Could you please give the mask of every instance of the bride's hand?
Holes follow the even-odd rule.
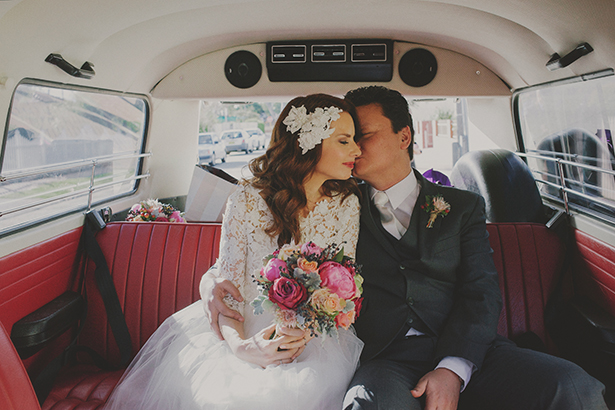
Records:
[[[285,329],[278,333],[282,336],[270,339],[276,329],[276,325],[272,325],[257,333],[252,337],[245,340],[234,349],[235,354],[241,359],[258,365],[264,368],[272,364],[278,365],[290,363],[295,358],[298,351],[303,349],[308,340],[304,331],[297,329]]]
[[[295,352],[291,359],[291,361],[295,359],[301,355],[310,340],[314,337],[310,330],[304,331],[300,329],[294,328],[281,327],[277,330],[279,334],[285,334],[291,336],[299,337],[303,337],[305,341],[303,344],[298,342],[304,342],[300,339],[296,343],[296,345],[290,344],[285,345],[280,348],[286,349],[291,348],[295,348]]]

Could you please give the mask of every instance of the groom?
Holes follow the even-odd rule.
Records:
[[[355,161],[354,175],[368,183],[362,185],[361,229],[357,249],[357,262],[363,265],[364,289],[364,304],[355,326],[359,337],[365,342],[360,365],[350,385],[344,401],[344,409],[452,409],[461,408],[480,409],[607,409],[602,396],[603,386],[577,366],[561,359],[517,347],[511,342],[495,335],[501,305],[500,294],[486,231],[483,198],[472,193],[431,184],[412,168],[413,144],[412,121],[405,98],[398,92],[374,85],[351,91],[345,97],[357,107],[362,136],[358,142],[363,154]],[[201,288],[209,318],[217,318],[217,313],[238,316],[221,302],[221,297],[228,293],[237,298],[241,297],[231,284],[205,275]]]

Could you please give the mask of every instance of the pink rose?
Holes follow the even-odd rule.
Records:
[[[164,222],[169,222],[169,219],[165,217],[161,216],[158,216],[155,220],[155,221]]]
[[[136,204],[132,206],[131,211],[132,211],[136,213],[140,212],[141,206],[140,204]]]
[[[301,246],[301,253],[305,255],[305,256],[314,255],[320,255],[322,252],[324,250],[317,245],[310,241],[306,243]]]
[[[295,280],[284,277],[280,277],[275,280],[272,286],[270,287],[268,296],[271,301],[277,304],[280,308],[289,310],[295,308],[306,300],[308,296],[306,288]]]
[[[272,282],[279,278],[281,270],[288,273],[288,268],[286,262],[283,261],[277,258],[273,258],[268,261],[265,267],[261,271],[261,275],[268,280]]]
[[[324,263],[320,266],[319,273],[322,281],[320,286],[328,288],[331,292],[335,293],[340,297],[344,299],[350,299],[356,296],[357,287],[353,275],[346,267],[336,262],[329,261]]]
[[[176,210],[171,214],[169,219],[172,221],[179,222],[185,222],[185,221],[182,217],[180,211]]]

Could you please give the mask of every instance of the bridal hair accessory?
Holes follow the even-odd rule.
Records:
[[[285,245],[263,259],[263,267],[255,276],[260,295],[251,302],[255,314],[261,314],[266,310],[273,313],[276,325],[309,330],[312,335],[323,335],[338,336],[338,328],[348,329],[359,315],[363,298],[361,296],[363,279],[360,274],[360,267],[352,258],[345,256],[343,249],[334,244],[321,248],[311,241],[297,246]]]
[[[445,201],[443,197],[439,194],[435,196],[426,195],[426,203],[421,206],[429,215],[429,219],[426,228],[432,228],[435,221],[438,216],[445,217],[450,211],[451,207],[449,203]]]
[[[327,108],[317,107],[313,113],[308,114],[304,105],[298,108],[292,105],[290,112],[283,121],[283,125],[287,125],[287,130],[292,134],[299,131],[298,141],[299,145],[302,149],[302,155],[306,153],[331,135],[334,129],[329,128],[331,122],[340,118],[340,113],[343,112],[340,108],[333,106]]]

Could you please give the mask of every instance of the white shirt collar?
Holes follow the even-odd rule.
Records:
[[[418,184],[417,179],[412,169],[409,174],[403,179],[388,189],[384,191],[387,195],[391,204],[393,209],[397,209],[407,198],[410,195],[414,192]],[[377,191],[375,188],[371,187],[371,196],[372,200]]]

